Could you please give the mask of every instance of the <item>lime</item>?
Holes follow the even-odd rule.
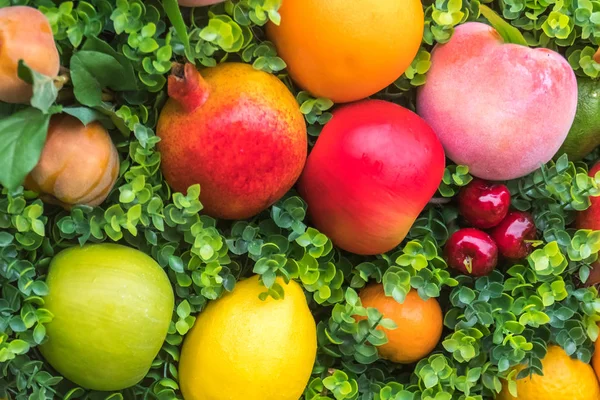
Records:
[[[570,160],[576,161],[582,159],[600,144],[600,81],[594,80],[587,78],[578,77],[578,104],[575,118],[572,126],[565,141],[555,156],[557,158],[566,152]]]

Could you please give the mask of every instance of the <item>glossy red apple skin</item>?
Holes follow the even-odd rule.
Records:
[[[456,27],[451,39],[447,43],[436,45],[431,56],[431,65],[425,85],[420,87],[417,96],[417,110],[439,136],[448,157],[457,164],[468,165],[471,174],[480,178],[495,181],[514,179],[528,174],[550,160],[563,143],[571,127],[576,113],[578,92],[576,78],[572,68],[561,54],[546,48],[533,48],[504,42],[498,32],[489,25],[477,22],[467,22]]]
[[[329,236],[336,245],[349,252],[366,255],[378,254],[391,250],[403,240],[413,223],[435,192],[441,181],[445,166],[445,156],[441,144],[433,131],[426,122],[413,112],[393,103],[379,100],[366,100],[340,107],[334,111],[332,120],[325,126],[312,151],[299,181],[299,192],[308,204],[308,212],[312,222],[320,231]]]
[[[480,230],[473,228],[464,228],[451,235],[444,248],[444,252],[448,265],[452,268],[464,274],[478,277],[487,275],[496,268],[498,257],[498,249],[493,239],[486,233]],[[471,266],[471,272],[467,266],[468,262]]]
[[[505,257],[512,260],[518,260],[523,259],[531,253],[533,244],[526,242],[536,240],[537,232],[534,220],[532,215],[526,212],[515,211],[511,211],[501,223],[492,230],[490,234],[497,244],[500,254]]]
[[[588,209],[577,213],[575,224],[576,229],[581,229],[600,230],[600,197],[590,197],[591,205]],[[586,286],[596,285],[596,284],[600,283],[600,260],[592,264],[593,268],[588,279],[585,283]],[[600,171],[600,160],[589,170],[589,175],[593,176]]]
[[[475,178],[466,186],[460,192],[458,198],[459,210],[461,214],[469,224],[476,228],[487,229],[498,225],[506,216],[509,210],[511,198],[509,190],[505,185],[491,182]]]

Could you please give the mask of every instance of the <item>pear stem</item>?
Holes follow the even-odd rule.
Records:
[[[168,79],[168,95],[172,98],[189,114],[204,104],[208,99],[210,91],[210,87],[193,64],[189,63],[184,64],[173,63],[171,74]]]

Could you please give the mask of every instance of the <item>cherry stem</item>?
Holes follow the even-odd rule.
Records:
[[[467,256],[463,262],[463,263],[468,273],[471,274],[472,272],[472,258]]]
[[[531,244],[533,248],[534,247],[537,247],[543,244],[544,242],[541,240],[524,240],[524,243]]]

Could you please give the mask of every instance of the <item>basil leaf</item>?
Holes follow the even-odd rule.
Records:
[[[61,111],[75,117],[81,121],[85,125],[86,125],[94,121],[98,121],[103,124],[106,129],[112,129],[115,127],[110,118],[100,112],[96,110],[85,107],[66,107]]]
[[[50,116],[35,108],[26,108],[0,120],[0,183],[10,190],[14,190],[23,183],[26,176],[38,163],[46,138]]]
[[[21,110],[30,107],[28,106],[23,104],[19,104],[7,103],[0,102],[0,118],[8,117]]]
[[[102,89],[106,88],[110,88],[117,91],[134,90],[135,86],[134,81],[128,82],[126,70],[116,58],[111,55],[95,51],[84,50],[78,52],[72,56],[70,61],[71,77],[73,83],[75,96],[79,102],[86,106],[93,107],[101,104],[102,98]]]
[[[136,76],[134,70],[133,65],[129,59],[114,49],[106,42],[96,37],[89,37],[86,41],[81,50],[99,52],[114,57],[122,67],[122,73],[118,76],[112,77],[116,80],[113,82],[109,82],[109,86],[114,89],[123,91],[130,90],[137,90],[138,88]]]

